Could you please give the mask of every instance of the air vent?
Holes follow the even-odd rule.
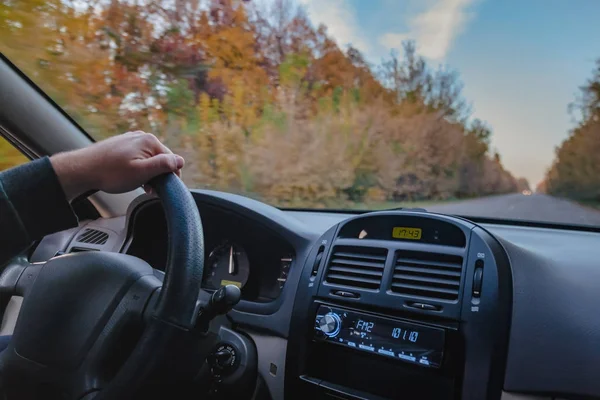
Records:
[[[453,255],[410,251],[398,251],[393,275],[391,291],[395,293],[422,298],[451,301],[457,301],[460,285],[462,266],[462,257]]]
[[[87,228],[77,237],[76,241],[80,243],[86,243],[98,245],[102,245],[106,243],[108,239],[109,235],[106,233],[95,229]]]
[[[387,250],[376,248],[336,246],[333,250],[329,263],[325,281],[330,284],[363,289],[379,289],[381,283],[387,252]]]

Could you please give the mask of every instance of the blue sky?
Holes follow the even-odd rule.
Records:
[[[313,23],[326,23],[330,34],[343,46],[350,43],[362,50],[370,62],[378,63],[393,48],[400,48],[402,40],[413,39],[417,42],[418,51],[427,58],[431,66],[447,64],[459,71],[465,84],[464,95],[473,106],[473,116],[488,121],[494,132],[491,146],[500,152],[504,164],[514,175],[527,177],[533,187],[542,179],[554,156],[554,150],[567,136],[574,123],[566,108],[575,99],[578,89],[591,75],[595,59],[600,58],[600,0],[298,0],[305,8]]]

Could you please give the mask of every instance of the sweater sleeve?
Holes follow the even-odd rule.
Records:
[[[29,246],[31,242],[51,233],[77,226],[78,220],[66,198],[57,176],[48,157],[40,159],[0,172],[0,264],[3,264]]]

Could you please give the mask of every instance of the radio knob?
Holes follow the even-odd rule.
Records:
[[[331,312],[321,317],[318,324],[320,329],[326,336],[330,337],[334,337],[339,333],[341,326],[341,322],[340,317],[336,314]]]

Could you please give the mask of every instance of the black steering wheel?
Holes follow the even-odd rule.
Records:
[[[194,327],[204,265],[204,250],[203,231],[199,212],[191,194],[179,178],[172,173],[157,177],[150,182],[163,205],[168,227],[168,258],[166,272],[163,281],[156,277],[150,265],[138,258],[123,254],[94,251],[75,253],[56,257],[41,265],[26,265],[6,270],[0,278],[2,287],[12,288],[11,294],[25,296],[9,348],[0,354],[0,373],[2,389],[8,399],[42,398],[47,399],[128,399],[163,361],[169,357],[170,351],[181,336]],[[132,347],[122,344],[133,326],[142,327],[143,316],[149,314],[142,332],[134,338]],[[134,349],[127,352],[124,348]]]

